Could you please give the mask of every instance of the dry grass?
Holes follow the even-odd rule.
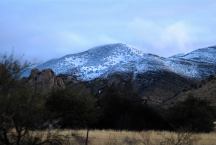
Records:
[[[202,133],[202,134],[180,133],[169,132],[163,131],[148,131],[138,132],[124,131],[102,130],[91,130],[89,134],[89,145],[216,145],[216,133],[214,132],[206,134]],[[56,130],[52,132],[57,132],[61,135],[65,136],[70,139],[70,144],[66,144],[69,145],[84,145],[85,141],[86,131],[84,130]]]

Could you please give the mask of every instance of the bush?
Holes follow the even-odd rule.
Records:
[[[133,130],[154,129],[164,129],[168,126],[167,125],[158,112],[151,107],[144,103],[141,98],[134,93],[133,90],[129,89],[125,89],[125,88],[121,90],[120,89],[113,86],[107,87],[107,90],[103,92],[103,94],[99,99],[99,107],[101,110],[101,115],[100,119],[98,123],[99,128],[106,129],[122,129]]]
[[[201,132],[208,132],[213,130],[214,126],[213,124],[214,120],[214,113],[213,109],[209,104],[207,101],[198,99],[192,96],[190,96],[184,101],[179,103],[175,106],[169,109],[170,111],[169,116],[169,120],[170,120],[173,127],[173,129],[177,130],[182,129],[190,131]]]
[[[75,92],[73,92],[69,89],[64,89],[66,90],[61,90],[53,92],[48,98],[46,104],[47,109],[49,110],[52,115],[54,120],[60,120],[59,126],[60,125],[64,128],[83,128],[87,127],[91,125],[95,122],[97,113],[96,112],[96,102],[95,98],[90,95],[86,96],[84,95],[72,94]]]

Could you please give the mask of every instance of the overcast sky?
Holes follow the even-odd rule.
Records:
[[[170,56],[177,53],[184,53],[202,47],[216,45],[216,0],[0,0],[0,47],[1,53],[10,52],[21,55],[24,54],[25,58],[43,61],[55,57],[59,57],[67,54],[80,52],[95,46],[110,43],[118,43],[116,42],[126,43],[136,47],[147,53],[152,53],[164,56]]]

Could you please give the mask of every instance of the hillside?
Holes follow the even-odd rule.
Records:
[[[165,71],[157,72],[152,71],[147,73],[143,73],[139,74],[134,78],[133,74],[131,73],[117,73],[110,75],[106,78],[99,78],[91,81],[87,83],[90,88],[92,88],[92,90],[94,94],[98,94],[99,96],[105,92],[107,88],[111,86],[115,87],[119,91],[123,90],[124,91],[129,90],[138,95],[145,103],[153,105],[160,105],[167,101],[167,100],[171,99],[184,90],[186,90],[190,89],[193,85],[197,83],[197,81],[189,79],[182,77],[181,76],[174,73]]]
[[[179,94],[174,98],[171,100],[165,103],[168,104],[174,104],[179,101],[181,101],[188,97],[193,96],[197,98],[198,98],[209,101],[212,106],[216,107],[216,77],[211,77],[207,79],[202,81],[194,87],[193,88],[189,90],[184,92],[184,91]]]

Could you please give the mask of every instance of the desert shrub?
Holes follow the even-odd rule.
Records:
[[[162,145],[195,145],[197,143],[198,139],[191,134],[193,133],[187,132],[179,132],[176,134],[170,134],[169,136],[165,136],[165,134],[162,140],[159,144]]]

